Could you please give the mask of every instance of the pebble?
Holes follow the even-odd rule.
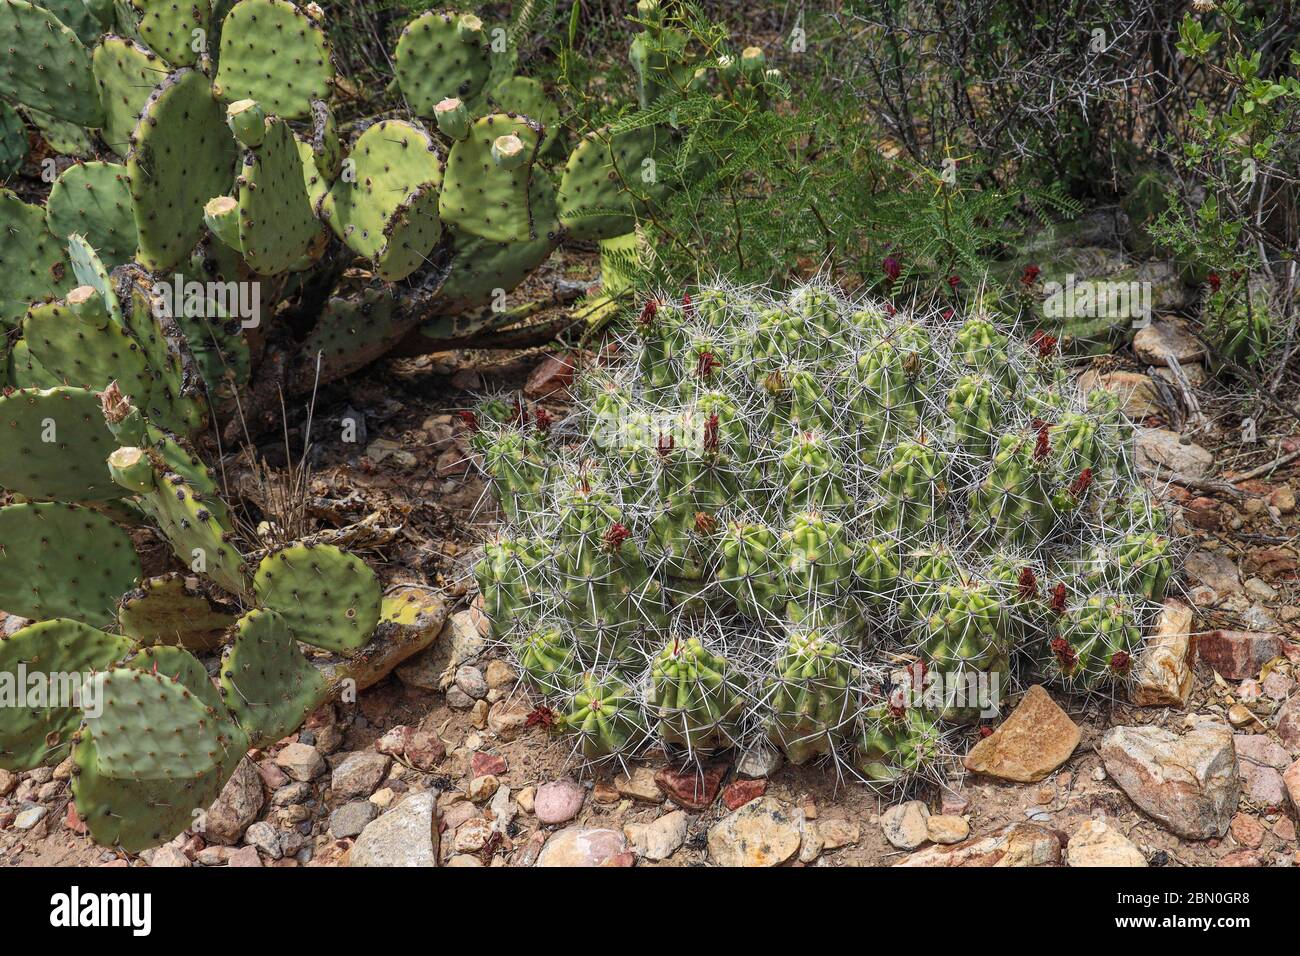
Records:
[[[278,859],[282,856],[279,833],[275,826],[265,821],[259,821],[249,826],[244,835],[244,842],[247,846],[254,847],[260,852],[273,860]]]
[[[457,686],[454,685],[446,689],[445,696],[446,704],[453,709],[460,710],[470,710],[474,705],[476,701]]]
[[[520,790],[516,796],[516,802],[521,809],[526,813],[533,813],[535,806],[535,802],[536,788],[531,785]]]
[[[1083,822],[1070,839],[1067,848],[1069,867],[1147,867],[1147,860],[1139,848],[1102,817]]]
[[[928,839],[928,819],[930,815],[927,805],[917,799],[887,808],[881,816],[880,824],[885,837],[896,848],[908,850],[915,849]]]
[[[733,781],[722,791],[722,801],[728,810],[735,810],[747,803],[764,795],[766,791],[768,782],[764,777],[757,779],[742,779]]]
[[[492,798],[500,787],[500,783],[497,777],[491,774],[471,778],[467,791],[470,799],[475,803],[482,803]]]
[[[816,826],[822,838],[824,850],[832,850],[859,843],[861,832],[861,827],[859,823],[845,819],[832,817],[819,820]]]
[[[931,815],[926,822],[927,837],[931,842],[939,844],[955,844],[964,841],[969,835],[969,826],[966,820],[960,816],[946,815]]]
[[[764,796],[741,807],[719,820],[708,830],[707,843],[710,856],[717,865],[729,867],[770,867],[785,863],[798,853],[802,844],[804,824],[801,812],[794,810],[772,797]]]
[[[632,823],[624,827],[624,835],[633,845],[637,854],[651,860],[657,861],[667,859],[684,843],[688,831],[689,817],[684,811],[675,810],[660,817],[648,824]]]
[[[33,806],[18,812],[13,821],[14,828],[20,830],[29,830],[36,826],[48,813],[48,808],[43,806]]]
[[[312,746],[296,742],[285,747],[276,754],[274,763],[291,778],[298,781],[309,782],[324,772],[326,768],[325,761],[319,752]]]
[[[495,658],[487,663],[484,676],[489,690],[505,689],[513,686],[517,679],[517,675],[511,666],[505,662]]]
[[[1261,846],[1267,832],[1265,826],[1256,818],[1246,813],[1237,813],[1232,819],[1230,831],[1236,842],[1241,846],[1254,849]]]
[[[234,773],[224,786],[218,798],[208,809],[203,818],[201,833],[208,842],[226,845],[237,845],[249,825],[256,821],[265,803],[262,778],[254,764],[246,758],[238,764]],[[306,784],[298,784],[303,787],[309,789]]]
[[[348,802],[332,812],[329,821],[329,833],[337,839],[358,836],[365,827],[379,815],[379,807],[368,800]],[[281,847],[281,852],[288,852],[287,848]]]
[[[621,795],[630,799],[651,803],[658,803],[662,798],[662,794],[655,780],[655,773],[651,768],[640,766],[633,769],[631,775],[621,774],[615,778],[615,787]]]
[[[545,784],[537,789],[534,801],[534,812],[542,824],[553,825],[565,823],[575,818],[582,806],[585,796],[585,790],[569,777]]]
[[[502,739],[507,741],[515,739],[524,729],[531,709],[525,701],[517,699],[506,699],[492,705],[489,712],[487,722],[489,728]]]
[[[456,829],[453,846],[457,852],[477,852],[487,845],[495,829],[493,822],[481,817],[476,817],[463,823]]]
[[[370,796],[387,775],[391,764],[391,758],[373,750],[363,750],[347,754],[335,764],[331,779],[331,789],[339,798],[346,799]]]
[[[481,671],[475,666],[466,664],[458,668],[455,673],[455,684],[463,693],[473,700],[477,700],[486,697],[489,687]]]
[[[471,757],[470,767],[472,776],[494,775],[499,776],[503,775],[507,769],[507,762],[503,756],[477,751]]]
[[[430,790],[411,795],[395,807],[373,821],[364,829],[348,853],[348,865],[354,867],[424,867],[437,865],[438,849],[438,830],[436,822],[436,796]]]
[[[701,769],[677,770],[665,767],[656,772],[655,779],[661,791],[671,800],[684,809],[697,811],[707,809],[717,798],[721,783],[728,769],[725,764],[714,764]]]
[[[626,840],[623,834],[611,829],[572,826],[556,832],[547,840],[538,857],[535,865],[539,867],[593,867],[607,865],[618,865],[626,849]]]

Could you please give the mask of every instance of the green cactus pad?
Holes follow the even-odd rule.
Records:
[[[184,68],[169,75],[152,93],[142,109],[127,161],[139,240],[137,261],[149,271],[164,273],[188,257],[204,230],[203,207],[209,199],[229,189],[235,156],[235,146],[206,76],[196,71]]]
[[[560,110],[546,94],[540,82],[529,77],[513,76],[494,87],[488,95],[488,101],[496,112],[518,114],[528,117],[542,125],[544,132],[539,151],[545,152],[556,139],[560,126]]]
[[[116,443],[105,425],[97,395],[88,389],[62,386],[50,389],[15,391],[0,398],[0,434],[4,435],[6,451],[0,459],[0,486],[32,498],[80,501],[105,500],[121,496],[102,463]]]
[[[141,569],[129,536],[104,515],[80,506],[53,502],[15,504],[0,508],[0,608],[9,613],[38,620],[67,617],[96,627],[111,624],[118,595],[131,588]]]
[[[310,207],[295,136],[287,123],[279,118],[267,120],[264,139],[258,147],[248,152],[238,181],[239,223],[239,239],[243,256],[251,268],[263,275],[274,275],[286,271],[305,254],[321,228]]]
[[[520,242],[532,240],[552,228],[550,223],[534,221],[529,184],[542,133],[541,125],[524,117],[511,117],[504,114],[493,114],[474,121],[466,139],[456,142],[450,150],[439,205],[442,220],[478,237],[498,242]],[[516,168],[508,169],[493,159],[493,144],[497,139],[514,134],[523,144],[525,159]]]
[[[22,107],[29,123],[36,128],[49,150],[61,156],[78,159],[94,158],[98,150],[89,130],[75,123],[71,123],[30,107]]]
[[[0,179],[6,179],[18,171],[28,156],[29,146],[26,129],[20,116],[9,104],[0,100]]]
[[[165,645],[141,647],[123,666],[168,677],[188,690],[204,705],[220,713],[224,708],[221,696],[201,661],[184,648]]]
[[[57,238],[66,239],[75,234],[81,234],[111,269],[133,259],[137,243],[136,229],[125,167],[104,162],[90,162],[70,166],[55,183],[47,200],[47,228]]]
[[[33,306],[23,324],[23,334],[32,355],[47,372],[64,382],[97,392],[116,380],[121,390],[137,404],[147,404],[152,384],[152,377],[144,355],[133,337],[109,317],[98,293],[86,285],[71,292],[66,303],[51,303]],[[105,433],[95,428],[96,453]],[[94,322],[86,322],[87,312],[100,317]],[[67,302],[80,301],[84,296],[85,301],[74,307]]]
[[[491,71],[491,56],[489,47],[482,36],[465,40],[458,35],[458,14],[428,11],[407,24],[400,34],[393,57],[393,67],[398,85],[410,109],[418,116],[433,117],[436,103],[446,98],[457,98],[467,101],[476,97],[487,82]]]
[[[220,645],[225,631],[237,621],[235,614],[216,605],[205,595],[188,584],[184,575],[174,572],[141,581],[141,586],[123,595],[118,606],[117,620],[121,632],[145,644],[176,645],[197,653],[210,650]]]
[[[93,247],[81,235],[71,235],[67,241],[67,259],[72,271],[69,286],[88,286],[98,292],[106,309],[113,320],[126,327],[120,305],[108,270]]]
[[[409,331],[410,322],[398,315],[393,294],[382,288],[367,288],[350,298],[332,297],[325,304],[315,326],[301,347],[300,358],[293,379],[305,385],[317,379],[318,363],[323,377],[327,369],[331,380],[365,366],[386,352]]]
[[[225,704],[249,737],[251,745],[256,747],[275,742],[295,730],[328,695],[328,686],[321,674],[301,653],[288,626],[279,614],[271,610],[254,609],[245,614],[237,623],[235,641],[222,660],[220,688]]]
[[[401,121],[385,120],[370,126],[357,139],[344,165],[344,171],[321,202],[320,215],[356,254],[373,258],[386,248],[388,241],[386,231],[410,197],[423,187],[431,185],[437,188],[443,181],[442,160],[432,137],[420,127]]]
[[[211,0],[130,0],[140,15],[137,31],[151,49],[163,57],[174,67],[193,66],[199,61],[199,51],[194,50],[195,31],[203,30],[205,37],[210,26]]]
[[[666,190],[664,161],[669,139],[668,133],[660,127],[648,127],[613,135],[606,129],[589,133],[572,152],[565,166],[557,198],[559,221],[576,238],[594,240],[611,238],[632,231],[638,214],[650,203],[658,201]]]
[[[21,320],[30,303],[58,297],[70,287],[67,263],[60,243],[48,232],[43,208],[25,203],[9,190],[0,189],[0,274],[5,278],[0,287],[0,328],[9,328]]]
[[[81,695],[81,681],[92,672],[111,668],[131,651],[132,641],[69,619],[51,619],[26,626],[8,637],[0,637],[0,674],[10,676],[19,699],[0,707],[0,769],[17,771],[60,762],[68,753],[70,737],[82,720],[82,711],[74,702],[95,703]],[[35,697],[33,678],[39,682],[39,697]],[[20,705],[24,696],[29,706]],[[19,676],[25,672],[26,682]]]
[[[74,32],[49,11],[21,0],[0,0],[0,49],[7,51],[0,70],[0,96],[79,126],[98,127],[102,125],[103,115],[91,68],[90,54]]]
[[[31,356],[30,350],[25,340],[20,339],[13,343],[7,358],[9,380],[12,386],[18,389],[45,389],[59,387],[62,383]]]
[[[376,274],[385,281],[397,281],[405,278],[430,261],[429,256],[441,236],[442,226],[439,216],[439,194],[435,185],[429,184],[418,189],[396,211],[384,231],[385,242],[375,258]]]
[[[381,604],[381,589],[373,571],[360,559],[333,546],[292,545],[265,556],[253,575],[253,590],[261,604],[280,613],[297,639],[309,644],[342,653],[358,650],[369,640],[379,620]]]
[[[88,46],[93,45],[103,32],[105,26],[98,18],[92,8],[93,4],[82,0],[42,0],[35,5],[52,12],[62,23],[73,31],[81,42]]]
[[[92,67],[105,113],[102,137],[110,148],[121,157],[129,153],[131,137],[143,108],[155,86],[167,78],[169,71],[167,64],[156,54],[130,38],[111,35],[103,38],[92,53]]]
[[[73,792],[79,812],[97,843],[119,845],[131,853],[170,839],[194,822],[193,812],[212,804],[248,748],[247,735],[225,715],[203,704],[200,698],[172,678],[131,669],[116,669],[103,676],[104,711],[98,718],[87,719],[74,748]]]
[[[297,119],[310,115],[312,100],[327,100],[334,73],[327,37],[318,24],[295,5],[284,0],[239,0],[225,18],[221,28],[219,66],[213,86],[217,96],[228,103],[246,99],[255,100],[269,112],[286,119]]]

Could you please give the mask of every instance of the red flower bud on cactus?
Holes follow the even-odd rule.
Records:
[[[476,415],[473,411],[465,410],[458,413],[467,430],[471,433],[476,433],[479,429],[479,423]]]
[[[1041,330],[1037,330],[1030,336],[1030,343],[1037,348],[1039,357],[1045,359],[1051,356],[1054,352],[1057,346],[1058,342],[1057,338]]]
[[[535,412],[535,422],[537,430],[543,434],[547,434],[554,423],[554,417],[544,408],[538,407]]]
[[[945,308],[941,313],[942,319],[946,322],[952,320],[955,314],[954,310],[951,308]]]
[[[1032,286],[1039,276],[1041,272],[1040,267],[1036,264],[1031,264],[1026,266],[1020,279],[1021,284],[1026,287]]]
[[[907,707],[907,692],[902,684],[893,686],[888,696],[887,703],[887,707],[891,715],[895,718],[901,718],[905,715]]]
[[[713,516],[705,512],[696,512],[694,516],[694,523],[696,532],[703,535],[711,534],[717,528],[717,519]]]
[[[1084,468],[1070,487],[1070,495],[1076,499],[1081,498],[1091,484],[1093,479],[1093,473],[1091,468]]]
[[[715,370],[721,367],[721,363],[710,351],[704,351],[699,354],[697,369],[697,376],[702,380],[707,381]]]
[[[1019,595],[1024,599],[1032,599],[1037,597],[1038,593],[1038,585],[1034,571],[1030,567],[1026,566],[1021,571],[1018,580]]]
[[[1220,290],[1221,284],[1221,278],[1217,273],[1212,272],[1207,275],[1206,280],[1211,292],[1216,293]]]
[[[692,317],[695,313],[693,301],[689,293],[684,293],[682,300],[682,307],[685,314]]]
[[[1115,652],[1112,656],[1109,663],[1111,670],[1120,675],[1127,675],[1131,667],[1131,656],[1125,651],[1121,650]]]
[[[1050,425],[1046,423],[1042,423],[1038,428],[1033,455],[1034,461],[1042,461],[1046,459],[1051,451],[1049,432]]]
[[[893,256],[888,256],[883,261],[882,268],[888,282],[892,282],[897,280],[901,274],[901,265],[898,259]]]
[[[1058,583],[1050,593],[1050,605],[1051,610],[1058,614],[1064,614],[1066,609],[1066,589],[1064,583]]]
[[[950,287],[955,290],[960,283],[960,277],[954,273],[953,275],[948,276],[947,281]]]
[[[642,310],[638,319],[639,323],[644,327],[648,327],[653,321],[659,306],[658,300],[652,298],[647,300]]]
[[[673,450],[675,445],[675,441],[674,437],[670,435],[666,436],[661,433],[658,437],[656,445],[657,454],[662,458],[666,458]]]
[[[610,527],[605,534],[603,539],[603,543],[606,549],[611,553],[616,553],[621,547],[624,542],[630,537],[631,533],[627,527],[620,523],[614,522]]]
[[[1077,654],[1065,638],[1057,637],[1050,642],[1050,647],[1062,671],[1067,674],[1071,672],[1077,664]]]
[[[712,413],[705,424],[703,439],[704,450],[705,454],[718,452],[720,446],[719,419],[717,413]]]
[[[896,307],[891,303],[886,302],[884,306],[887,315],[893,317],[896,313]]]
[[[979,735],[981,739],[987,738],[994,733],[994,729],[987,725],[981,725],[978,729]]]

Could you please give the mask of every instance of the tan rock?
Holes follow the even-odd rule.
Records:
[[[1139,706],[1186,706],[1194,683],[1193,667],[1194,645],[1191,634],[1192,609],[1178,600],[1170,598],[1165,600],[1161,615],[1152,636],[1140,653],[1134,666],[1130,697],[1132,703]]]
[[[1061,841],[1056,832],[1046,827],[1030,823],[1015,823],[991,835],[973,838],[955,845],[935,845],[912,854],[894,865],[908,867],[1025,867],[1061,864],[1062,856]]]
[[[927,837],[932,843],[947,845],[960,843],[968,838],[970,832],[969,825],[966,820],[959,816],[949,815],[931,815],[927,821]]]
[[[729,867],[767,867],[780,865],[794,857],[802,845],[804,822],[802,812],[791,808],[772,797],[764,797],[748,803],[724,817],[709,830],[707,840],[710,856],[717,865]]]
[[[618,775],[615,780],[615,786],[620,795],[632,799],[650,803],[659,803],[663,796],[656,781],[654,770],[648,767],[640,766],[633,769],[631,775],[623,774]]]
[[[1001,779],[1027,783],[1041,780],[1066,761],[1080,742],[1080,730],[1040,685],[1033,685],[1027,692],[1016,710],[988,737],[977,742],[967,755],[964,762],[967,770]]]
[[[1079,375],[1078,384],[1082,394],[1099,389],[1118,395],[1124,413],[1130,418],[1140,420],[1160,412],[1156,390],[1149,376],[1141,373],[1122,370],[1100,373],[1090,369]]]
[[[880,824],[885,837],[895,847],[908,850],[915,849],[928,839],[928,821],[930,814],[926,804],[918,800],[912,800],[886,809],[881,815]]]
[[[1116,829],[1112,828],[1105,819],[1100,818],[1084,822],[1070,839],[1068,846],[1068,864],[1072,867],[1147,867],[1147,861],[1137,846]]]

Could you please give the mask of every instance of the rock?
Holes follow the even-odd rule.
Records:
[[[1279,806],[1285,802],[1287,794],[1283,778],[1277,769],[1244,760],[1240,762],[1240,772],[1243,790],[1249,799],[1262,806]]]
[[[548,825],[556,825],[568,822],[578,815],[586,796],[584,788],[568,777],[556,781],[544,784],[537,789],[534,800],[534,812],[541,823]]]
[[[1231,821],[1230,830],[1235,841],[1242,846],[1253,849],[1261,846],[1268,830],[1257,818],[1245,813],[1237,813]]]
[[[471,699],[476,700],[486,697],[489,687],[481,671],[476,667],[466,664],[457,668],[454,679],[457,687]]]
[[[326,770],[326,764],[319,752],[312,746],[296,742],[288,745],[275,755],[275,764],[294,780],[309,782]]]
[[[969,837],[969,825],[961,816],[945,815],[930,815],[926,821],[927,831],[927,838],[930,842],[947,845],[960,843]]]
[[[662,768],[655,775],[656,783],[665,796],[684,809],[697,811],[708,808],[717,797],[723,779],[727,771],[726,764],[712,764],[700,770],[694,769],[676,770],[668,767]]]
[[[516,796],[516,802],[522,811],[526,813],[532,813],[534,809],[534,804],[536,791],[534,787],[529,786],[520,790]]]
[[[1078,384],[1080,392],[1084,394],[1099,389],[1117,395],[1125,415],[1138,421],[1161,412],[1156,390],[1149,376],[1137,372],[1121,370],[1100,373],[1090,369],[1079,375]]]
[[[1019,782],[1038,782],[1067,760],[1079,743],[1081,731],[1040,685],[1031,686],[1013,713],[987,737],[977,742],[967,754],[964,763],[968,770],[997,778]]]
[[[618,804],[622,799],[615,786],[609,780],[598,780],[593,783],[592,798],[596,803],[608,805]]]
[[[500,777],[507,771],[507,761],[501,756],[480,751],[476,751],[471,757],[471,777],[491,775]]]
[[[48,808],[44,806],[33,806],[18,812],[14,819],[13,824],[15,829],[24,831],[29,830],[36,826],[48,813]]]
[[[500,783],[496,775],[489,774],[471,778],[468,790],[468,796],[473,803],[482,803],[491,799],[500,787]]]
[[[769,777],[778,771],[783,763],[783,756],[779,750],[765,743],[759,743],[743,752],[736,764],[737,776],[753,778]]]
[[[440,596],[424,587],[409,585],[394,588],[384,599],[385,609],[397,608],[395,626],[379,628],[363,648],[343,660],[321,666],[322,676],[335,683],[345,680],[355,681],[357,690],[364,690],[380,682],[401,665],[430,647],[443,632],[447,614],[446,603]]]
[[[895,847],[908,850],[915,849],[928,839],[928,821],[930,814],[927,806],[919,800],[913,800],[887,808],[881,815],[880,824],[885,837]]]
[[[484,650],[486,643],[475,617],[469,609],[453,614],[432,646],[410,658],[396,669],[398,677],[403,683],[418,689],[434,691],[445,691],[453,684],[457,670],[464,664],[476,657]]]
[[[1060,864],[1062,857],[1061,837],[1049,827],[1027,822],[1012,824],[994,834],[973,838],[956,845],[936,845],[909,855],[894,865],[906,867],[1027,867]]]
[[[767,788],[767,781],[764,777],[757,779],[742,779],[733,781],[722,791],[722,802],[728,809],[733,811],[747,803],[764,795]]]
[[[248,827],[244,835],[244,842],[247,846],[254,847],[261,853],[273,860],[278,859],[283,855],[278,831],[275,826],[265,821],[258,821]]]
[[[1234,736],[1234,745],[1239,759],[1243,764],[1247,762],[1280,770],[1285,769],[1291,761],[1291,753],[1264,734],[1250,734]]]
[[[525,383],[524,392],[527,397],[535,399],[550,397],[562,398],[567,397],[569,387],[573,381],[575,366],[573,357],[567,354],[547,356],[532,372]]]
[[[238,845],[247,827],[257,819],[265,803],[261,774],[255,765],[246,757],[237,766],[235,772],[227,782],[218,798],[208,809],[203,818],[201,833],[207,842],[229,846]]]
[[[451,857],[445,865],[449,868],[482,868],[483,864],[477,857],[467,854],[458,854]]]
[[[816,822],[818,831],[822,838],[824,850],[832,850],[858,843],[861,835],[861,826],[856,822],[841,818],[824,818]]]
[[[505,689],[513,686],[517,679],[515,671],[505,662],[498,659],[492,659],[487,665],[484,675],[488,689]]]
[[[348,866],[353,867],[422,867],[437,866],[439,841],[436,813],[436,795],[429,790],[410,795],[397,806],[366,826],[348,853]]]
[[[626,851],[626,839],[621,833],[610,829],[573,826],[554,833],[547,841],[535,863],[536,867],[594,867],[610,864]]]
[[[269,757],[257,762],[257,767],[267,790],[274,793],[289,783],[289,777],[274,763],[274,758]]]
[[[415,728],[404,725],[399,725],[391,729],[375,741],[374,747],[378,753],[387,755],[400,757],[404,752],[411,735],[415,732]]]
[[[715,823],[708,832],[707,843],[711,859],[722,867],[767,867],[780,865],[793,857],[800,849],[804,823],[802,811],[793,810],[774,798],[765,796],[742,806]]]
[[[480,809],[472,803],[467,801],[462,801],[451,805],[444,810],[441,820],[447,831],[453,831],[466,821],[482,815]]]
[[[1275,727],[1278,735],[1285,745],[1293,751],[1300,751],[1300,693],[1293,694],[1277,713]]]
[[[1139,706],[1174,706],[1185,707],[1194,684],[1193,670],[1194,648],[1191,632],[1193,615],[1190,607],[1174,598],[1165,599],[1160,616],[1153,633],[1141,650],[1133,668],[1130,689],[1130,701]]]
[[[527,702],[519,699],[500,700],[491,706],[488,716],[488,728],[504,741],[516,739],[525,727],[531,710]]]
[[[1084,821],[1068,842],[1068,864],[1072,867],[1146,867],[1148,863],[1141,851],[1124,835],[1109,825],[1108,821],[1102,818]]]
[[[1262,693],[1270,699],[1277,701],[1285,701],[1296,685],[1294,680],[1277,670],[1272,670],[1262,683]]]
[[[367,799],[382,811],[391,806],[396,796],[395,791],[387,786],[378,790]]]
[[[5,797],[12,793],[17,786],[19,781],[16,774],[8,770],[0,769],[0,798]]]
[[[1247,849],[1241,849],[1230,853],[1218,860],[1215,865],[1219,867],[1258,867],[1263,865],[1258,853]]]
[[[1282,638],[1276,634],[1247,631],[1216,630],[1200,636],[1197,642],[1197,655],[1222,676],[1233,681],[1256,675],[1268,661],[1284,654]]]
[[[488,718],[490,707],[489,700],[477,700],[471,710],[471,722],[474,727],[479,730],[486,729],[488,725]]]
[[[1181,736],[1160,727],[1115,727],[1101,741],[1100,753],[1107,773],[1140,809],[1174,833],[1189,839],[1221,837],[1226,833],[1240,794],[1241,784],[1231,731],[1224,724],[1201,724]]]
[[[370,750],[353,752],[346,755],[335,765],[331,779],[331,789],[339,798],[346,799],[358,797],[368,797],[377,788],[387,775],[392,760],[386,755]]]
[[[1216,552],[1200,550],[1189,553],[1184,565],[1189,581],[1194,584],[1202,584],[1211,588],[1222,598],[1238,592],[1242,589],[1241,577],[1238,565],[1223,555]]]
[[[489,805],[492,818],[496,821],[498,829],[504,832],[514,819],[517,813],[514,803],[510,797],[510,788],[501,784],[495,793]]]
[[[483,849],[491,838],[495,828],[494,822],[482,817],[476,817],[462,823],[456,830],[453,845],[455,851],[463,853],[477,852]]]
[[[151,868],[177,868],[190,867],[192,862],[181,849],[171,844],[166,844],[157,848],[150,857],[148,862]]]
[[[655,772],[647,767],[638,766],[634,768],[630,776],[623,774],[618,775],[615,780],[615,786],[619,794],[627,798],[649,803],[656,803],[661,800],[662,794],[655,780]]]
[[[1269,495],[1269,505],[1277,510],[1280,514],[1285,515],[1294,512],[1297,504],[1294,490],[1289,485],[1280,485]]]
[[[334,838],[339,839],[356,836],[362,832],[365,827],[379,815],[379,807],[368,800],[348,802],[332,812],[329,821],[329,832]]]
[[[1204,348],[1199,340],[1188,331],[1185,323],[1177,319],[1156,319],[1135,334],[1132,345],[1139,359],[1148,364],[1159,367],[1167,365],[1166,357],[1172,355],[1181,366],[1201,360],[1205,354]]]
[[[962,816],[969,810],[970,800],[969,795],[964,791],[954,791],[945,786],[940,792],[941,810],[942,814]]]
[[[409,764],[420,771],[433,772],[446,756],[446,747],[442,740],[432,731],[415,730],[408,738],[403,755]]]
[[[660,817],[648,824],[634,823],[624,826],[624,833],[628,841],[632,843],[637,854],[653,861],[668,859],[684,842],[687,834],[689,818],[685,811],[675,810]]]
[[[1276,599],[1278,594],[1277,590],[1259,578],[1251,577],[1246,580],[1243,586],[1244,593],[1253,600],[1266,602],[1270,602]]]
[[[271,795],[270,804],[275,807],[280,807],[303,803],[312,797],[313,793],[311,785],[305,782],[294,782],[281,787]]]
[[[1179,433],[1170,430],[1141,428],[1137,430],[1136,444],[1137,456],[1141,464],[1158,472],[1162,469],[1167,469],[1189,477],[1202,478],[1208,474],[1214,463],[1214,454],[1196,444],[1183,444]]]
[[[1296,760],[1286,771],[1283,776],[1284,784],[1295,813],[1300,814],[1300,760]]]
[[[448,706],[456,710],[469,710],[473,708],[476,701],[457,686],[453,685],[448,687],[445,693],[445,700]]]

